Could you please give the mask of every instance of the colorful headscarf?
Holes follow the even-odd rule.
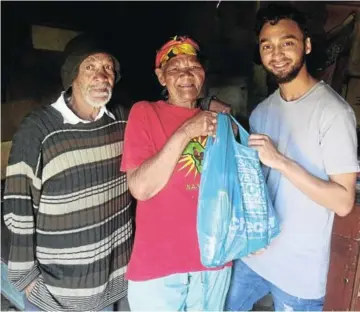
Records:
[[[163,66],[169,59],[175,56],[183,54],[192,55],[198,55],[200,49],[197,43],[188,37],[186,36],[175,36],[175,37],[163,45],[157,53],[155,63],[156,68]]]

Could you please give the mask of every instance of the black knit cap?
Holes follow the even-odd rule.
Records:
[[[65,59],[63,64],[61,68],[61,76],[63,87],[66,92],[71,86],[74,79],[76,78],[80,64],[89,56],[93,54],[100,53],[105,53],[109,54],[112,58],[114,62],[115,72],[115,83],[119,81],[120,77],[120,65],[118,60],[110,53],[108,48],[104,41],[86,34],[80,34],[69,42],[66,46],[64,51]]]

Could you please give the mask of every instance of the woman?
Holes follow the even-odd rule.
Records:
[[[199,46],[188,37],[176,37],[164,45],[157,53],[155,72],[160,84],[168,90],[168,100],[152,103],[144,101],[136,103],[131,110],[125,135],[124,152],[122,159],[122,170],[127,172],[129,188],[133,196],[138,200],[136,218],[136,231],[134,247],[126,276],[129,281],[128,296],[131,310],[172,311],[205,310],[222,310],[229,285],[231,270],[230,264],[210,270],[201,264],[196,226],[198,195],[204,148],[207,136],[214,136],[216,129],[216,113],[201,110],[195,107],[205,79],[204,69],[199,59]]]

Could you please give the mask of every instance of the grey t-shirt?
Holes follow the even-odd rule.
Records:
[[[330,175],[359,171],[357,156],[356,120],[352,108],[329,86],[322,81],[314,86],[298,100],[287,102],[282,99],[278,90],[258,105],[250,117],[250,125],[253,133],[267,134],[272,140],[280,152],[296,162],[313,175],[327,181]],[[270,194],[280,221],[282,229],[280,235],[274,240],[263,254],[244,258],[244,262],[257,273],[284,291],[291,295],[305,299],[315,299],[323,297],[325,293],[329,261],[331,232],[334,218],[334,212],[317,204],[299,190],[287,179],[275,170],[264,167],[264,171]]]

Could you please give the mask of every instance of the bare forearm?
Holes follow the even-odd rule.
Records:
[[[354,204],[354,200],[355,194],[354,189],[350,188],[348,189],[340,184],[330,180],[329,181],[323,180],[312,175],[295,162],[282,155],[278,170],[293,184],[301,191],[316,203],[333,211],[340,216],[345,216],[350,212]]]
[[[128,175],[129,189],[134,197],[139,200],[146,200],[157,194],[167,184],[180,157],[189,140],[186,131],[182,128],[174,133],[160,151],[152,157],[147,160],[138,168],[135,171]]]

